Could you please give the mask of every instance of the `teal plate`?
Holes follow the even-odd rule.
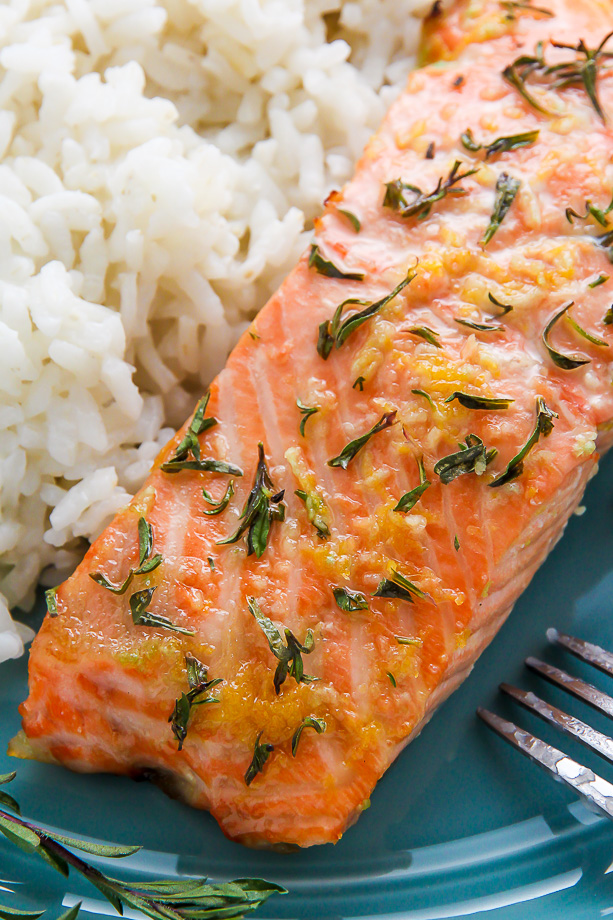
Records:
[[[613,780],[613,769],[499,695],[497,686],[502,679],[537,692],[607,732],[606,720],[529,673],[522,664],[528,653],[544,657],[613,692],[610,680],[547,645],[545,631],[550,625],[613,649],[613,459],[611,455],[587,490],[585,515],[571,519],[564,537],[521,598],[509,620],[466,681],[382,779],[372,797],[372,806],[336,846],[319,847],[289,855],[249,851],[225,839],[210,816],[172,801],[151,785],[105,775],[79,776],[55,767],[0,759],[0,773],[18,767],[18,776],[11,789],[27,815],[70,834],[144,845],[145,850],[121,863],[122,870],[151,876],[206,875],[216,880],[257,875],[287,886],[289,895],[271,899],[255,916],[263,918],[418,920],[486,915],[494,920],[588,920],[613,915],[613,823],[589,813],[571,794],[489,732],[474,716],[478,704],[505,714]],[[82,878],[72,876],[67,882],[34,857],[22,853],[2,839],[0,850],[0,903],[54,908],[56,912],[84,897],[84,920],[115,913]],[[17,705],[26,696],[26,661],[22,659],[0,665],[0,742],[2,748],[19,727]]]

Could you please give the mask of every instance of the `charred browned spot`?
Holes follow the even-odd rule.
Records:
[[[334,204],[336,202],[341,199],[341,192],[337,190],[332,190],[328,195],[324,201],[324,207],[326,207],[330,204]]]
[[[435,0],[431,8],[426,17],[426,21],[433,20],[439,18],[442,14],[443,10],[442,5],[442,0]]]

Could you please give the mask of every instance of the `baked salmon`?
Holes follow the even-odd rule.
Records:
[[[30,651],[28,699],[22,704],[23,730],[11,744],[11,754],[65,765],[74,770],[149,776],[196,807],[209,809],[227,836],[251,846],[299,847],[337,841],[367,805],[375,782],[470,670],[563,530],[611,437],[613,353],[613,132],[612,4],[606,0],[470,0],[443,13],[435,2],[426,25],[422,68],[414,73],[358,164],[354,180],[327,201],[308,252],[245,333],[185,426],[160,454],[144,487],[91,547],[75,574],[48,596],[49,611]]]

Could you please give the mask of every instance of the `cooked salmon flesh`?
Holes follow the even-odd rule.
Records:
[[[95,542],[72,577],[48,595],[49,612],[32,646],[22,731],[11,744],[11,754],[65,765],[71,769],[157,777],[173,794],[212,813],[227,836],[251,846],[304,846],[337,841],[365,807],[379,777],[471,669],[560,535],[611,436],[613,416],[613,41],[611,0],[470,0],[445,11],[435,2],[424,30],[423,61],[360,159],[354,180],[327,200],[310,248],[243,337],[181,431],[160,454],[145,485]]]

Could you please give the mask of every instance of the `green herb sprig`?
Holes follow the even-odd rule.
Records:
[[[549,341],[549,337],[552,330],[555,325],[567,312],[573,305],[575,301],[570,301],[557,313],[552,318],[547,324],[541,336],[542,341],[551,359],[555,365],[564,370],[571,370],[590,363],[590,359],[583,356],[574,354],[568,355],[560,352],[553,347]]]
[[[329,260],[326,259],[321,255],[318,244],[312,244],[308,261],[308,266],[314,268],[318,273],[331,278],[364,281],[364,274],[357,272],[346,272],[340,269]]]
[[[496,183],[496,195],[494,207],[488,226],[485,233],[480,242],[482,246],[486,246],[491,240],[501,225],[512,205],[521,185],[521,181],[503,172],[499,176]]]
[[[458,324],[478,332],[497,332],[504,331],[504,326],[498,324],[480,323],[458,318],[454,318],[454,321]]]
[[[224,475],[243,476],[242,470],[234,464],[214,459],[202,457],[198,436],[202,434],[218,424],[218,419],[211,417],[205,417],[206,411],[210,397],[210,390],[198,403],[193,417],[182,440],[177,447],[173,456],[161,465],[160,469],[166,473],[174,474],[184,470],[218,473]]]
[[[300,500],[304,502],[309,522],[313,525],[322,539],[327,539],[330,535],[330,530],[326,519],[327,507],[323,498],[315,491],[309,493],[304,490],[295,490],[295,494]]]
[[[234,494],[234,483],[231,479],[226,489],[224,496],[217,502],[203,487],[202,491],[203,497],[206,503],[212,506],[209,510],[205,509],[202,513],[208,516],[214,516],[223,512],[229,503]]]
[[[598,74],[606,60],[613,57],[613,53],[603,49],[613,35],[613,31],[606,35],[596,49],[589,49],[582,39],[575,45],[551,41],[553,48],[572,50],[579,56],[553,65],[547,65],[543,52],[543,43],[539,42],[536,47],[534,56],[522,55],[503,70],[503,76],[523,97],[532,107],[544,114],[551,114],[537,102],[526,86],[528,79],[534,76],[546,80],[552,89],[563,89],[570,86],[584,88],[592,106],[602,120],[607,120],[598,97],[597,86]]]
[[[296,404],[302,417],[299,426],[299,430],[302,437],[305,437],[305,427],[308,420],[315,414],[320,411],[320,407],[316,406],[311,407],[307,406],[298,398]]]
[[[429,596],[401,574],[397,570],[393,570],[392,577],[382,579],[373,595],[375,597],[407,601],[413,603],[415,597],[424,600],[432,600]]]
[[[343,449],[339,455],[328,461],[328,465],[332,467],[340,467],[346,470],[350,461],[353,460],[358,453],[374,435],[393,425],[396,419],[397,409],[391,412],[385,413],[377,423],[364,434],[348,443]]]
[[[283,501],[284,491],[276,492],[266,465],[263,445],[260,441],[258,445],[258,461],[253,485],[239,519],[240,523],[235,533],[223,540],[217,541],[218,545],[226,545],[238,542],[245,532],[247,532],[247,556],[255,553],[258,558],[262,556],[266,548],[273,521],[284,522],[286,506]]]
[[[282,685],[289,676],[293,677],[297,683],[309,683],[318,679],[304,674],[302,654],[310,654],[314,648],[314,639],[312,630],[307,629],[304,645],[299,642],[289,628],[284,628],[285,644],[279,631],[272,621],[263,614],[255,598],[247,597],[247,603],[250,611],[266,637],[271,651],[278,660],[278,664],[274,676],[274,685],[276,694],[278,695]]]
[[[57,605],[57,587],[53,587],[45,590],[45,598],[48,615],[53,618],[57,617],[59,613]]]
[[[89,577],[97,584],[105,588],[115,595],[124,595],[135,576],[151,573],[163,562],[163,555],[157,554],[151,556],[153,545],[153,528],[142,515],[138,520],[137,526],[139,545],[139,562],[137,568],[131,568],[123,582],[119,586],[113,583],[102,573],[89,573]]]
[[[404,182],[400,179],[386,183],[386,191],[382,205],[398,212],[402,218],[416,217],[420,220],[427,218],[434,204],[448,196],[460,197],[468,194],[468,190],[463,187],[457,187],[457,183],[479,171],[477,167],[461,172],[462,163],[457,159],[446,178],[440,177],[434,190],[426,194],[420,187]],[[408,201],[405,195],[407,191],[412,194],[412,198]]]
[[[171,631],[190,636],[195,635],[194,631],[175,625],[170,619],[165,616],[148,612],[148,608],[150,605],[156,588],[153,587],[136,592],[130,596],[129,602],[133,623],[141,626],[161,628],[165,628]]]
[[[111,904],[120,915],[127,908],[137,910],[153,920],[239,920],[265,902],[272,894],[286,894],[286,889],[261,879],[251,878],[220,884],[208,884],[206,878],[183,878],[163,879],[150,882],[119,880],[105,874],[76,854],[74,850],[100,857],[118,859],[133,855],[140,850],[141,846],[107,845],[71,838],[46,829],[0,809],[0,833],[27,854],[37,855],[56,871],[68,878],[71,869],[77,872],[93,885]],[[0,784],[10,783],[15,777],[15,772],[0,776]],[[11,803],[3,802],[6,806],[19,814],[19,807],[13,799]]]
[[[506,410],[515,399],[508,397],[487,397],[473,394],[469,394],[459,391],[455,391],[443,401],[449,403],[457,400],[460,404],[466,408],[476,410]]]
[[[192,708],[197,705],[202,705],[220,702],[219,698],[214,696],[202,696],[223,682],[223,678],[208,679],[208,667],[191,655],[186,655],[185,659],[189,689],[188,693],[183,692],[180,697],[176,699],[174,707],[168,719],[173,733],[178,742],[178,751],[182,749],[187,734]]]
[[[400,293],[416,276],[416,271],[411,269],[403,280],[388,294],[375,303],[355,298],[345,299],[336,309],[332,320],[326,320],[319,325],[318,331],[317,352],[326,361],[335,346],[338,350],[349,337],[366,322],[378,313]],[[360,311],[352,314],[343,320],[342,318],[345,308],[352,305],[365,307]]]
[[[350,223],[355,233],[359,233],[361,229],[361,223],[358,217],[352,212],[346,209],[337,208],[338,212],[344,216]]]
[[[397,504],[393,509],[395,512],[406,513],[414,507],[426,490],[431,484],[426,475],[422,457],[418,457],[417,462],[419,478],[419,485],[404,494],[399,500]]]
[[[470,128],[467,128],[465,132],[461,135],[461,143],[467,149],[472,152],[485,151],[485,161],[506,152],[532,145],[538,139],[539,131],[535,130],[515,135],[499,137],[487,144],[481,144],[476,141]]]
[[[599,224],[606,229],[609,225],[608,215],[613,211],[613,196],[608,206],[604,209],[599,208],[588,199],[585,202],[585,214],[581,214],[571,207],[565,208],[565,215],[568,222],[572,224],[574,219],[584,221],[591,217]]]
[[[274,750],[273,744],[269,743],[259,743],[264,731],[260,731],[256,738],[252,760],[244,776],[246,785],[249,786],[253,781],[258,773],[262,773],[265,765],[270,755]]]
[[[302,733],[305,728],[313,728],[319,735],[325,732],[327,728],[327,723],[322,719],[312,716],[307,716],[301,723],[292,738],[291,748],[293,757],[296,757],[298,746]]]
[[[514,21],[518,14],[531,14],[537,18],[541,16],[547,18],[555,16],[551,11],[545,8],[533,6],[528,0],[500,0],[500,5],[506,14],[505,18],[509,21]]]
[[[442,348],[442,345],[437,341],[440,334],[425,326],[415,326],[408,329],[409,333],[424,339],[428,343],[438,348]]]
[[[496,298],[491,292],[488,292],[488,298],[491,303],[495,306],[502,310],[502,313],[498,314],[499,316],[503,316],[513,311],[514,308],[513,305],[503,303]]]
[[[368,602],[366,597],[361,592],[353,591],[344,587],[336,586],[332,586],[332,591],[337,605],[343,612],[355,612],[362,609],[368,609]]]
[[[558,417],[557,413],[549,409],[542,397],[538,396],[536,400],[536,422],[534,430],[521,450],[509,462],[505,470],[488,485],[492,487],[499,487],[514,480],[522,474],[524,467],[524,459],[541,437],[548,437],[554,426],[553,419]]]
[[[481,438],[474,434],[469,434],[465,439],[466,447],[462,447],[459,451],[440,459],[434,466],[434,471],[445,485],[450,483],[460,476],[473,472],[480,475],[484,472],[488,464],[493,460],[497,453],[495,449],[487,450]]]

